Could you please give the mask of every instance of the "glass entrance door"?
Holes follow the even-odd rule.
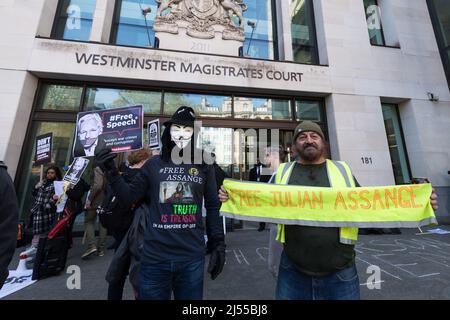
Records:
[[[292,144],[292,131],[273,131],[265,129],[257,129],[202,127],[198,146],[202,146],[206,150],[215,154],[217,164],[224,170],[228,177],[239,180],[248,181],[250,170],[256,165],[258,158],[264,165],[265,157],[265,148],[269,146],[276,146],[272,142],[275,138],[282,150],[288,153]],[[237,220],[232,220],[233,228],[258,228],[258,223],[245,222]],[[288,161],[287,157],[284,161]]]

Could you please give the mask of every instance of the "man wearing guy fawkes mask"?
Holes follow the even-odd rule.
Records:
[[[141,261],[139,287],[139,299],[170,300],[172,291],[176,300],[203,299],[203,282],[205,257],[204,228],[202,220],[202,202],[207,210],[206,225],[212,246],[208,269],[213,280],[221,273],[225,262],[225,246],[222,222],[219,216],[220,203],[216,191],[216,183],[214,169],[203,160],[198,164],[193,162],[195,153],[202,152],[194,147],[194,128],[195,114],[192,108],[182,106],[175,112],[170,120],[164,123],[165,127],[162,137],[162,154],[147,161],[131,184],[127,184],[118,173],[113,160],[116,155],[106,148],[96,154],[96,163],[106,173],[109,182],[120,201],[129,206],[142,201],[149,207],[150,217],[145,235]],[[180,200],[167,196],[176,193],[180,183],[191,192]]]

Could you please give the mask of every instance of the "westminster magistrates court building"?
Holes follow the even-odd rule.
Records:
[[[16,184],[23,217],[28,213],[31,189],[39,178],[39,167],[33,165],[34,142],[37,135],[53,132],[53,159],[60,168],[70,163],[77,112],[143,104],[147,121],[158,118],[164,121],[182,104],[193,107],[203,123],[203,145],[216,153],[218,162],[233,178],[246,179],[255,159],[240,164],[235,154],[257,147],[262,129],[279,129],[279,144],[287,150],[291,147],[293,130],[299,120],[312,120],[323,126],[330,141],[332,158],[345,160],[350,164],[359,182],[367,186],[409,183],[412,177],[428,177],[441,197],[438,218],[441,222],[450,222],[450,8],[450,1],[443,0],[157,0],[1,0],[0,8],[0,159],[5,161]],[[256,134],[241,141],[236,135],[253,129]]]

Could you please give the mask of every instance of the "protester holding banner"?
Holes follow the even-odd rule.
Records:
[[[170,300],[172,291],[175,299],[202,299],[205,256],[204,227],[202,221],[202,206],[203,200],[207,213],[206,226],[210,231],[213,248],[209,263],[208,270],[213,280],[219,275],[225,262],[225,247],[222,220],[219,216],[220,203],[218,199],[214,170],[206,159],[202,150],[196,149],[193,141],[195,114],[192,108],[182,106],[178,109],[169,121],[165,123],[166,127],[162,136],[162,154],[147,161],[132,183],[128,185],[119,174],[113,161],[114,155],[108,150],[102,150],[96,157],[97,164],[108,174],[108,180],[121,201],[130,206],[140,200],[144,200],[144,205],[149,206],[150,217],[145,237],[140,268],[139,299],[147,299]],[[180,182],[183,186],[183,197],[174,203],[167,200],[169,195],[175,192]],[[198,154],[200,159],[197,164]]]
[[[2,287],[4,282],[9,275],[8,267],[15,251],[18,231],[18,220],[19,212],[17,199],[13,183],[7,172],[7,166],[0,160],[0,290]]]
[[[61,170],[57,167],[53,165],[46,169],[45,179],[37,184],[32,192],[33,202],[31,209],[31,214],[33,218],[33,237],[31,246],[36,249],[40,239],[40,237],[46,235],[52,227],[56,218],[56,203],[57,199],[54,199],[55,191],[53,182],[62,180]]]
[[[290,299],[307,300],[316,299],[339,300],[360,298],[358,274],[355,265],[355,252],[354,245],[359,231],[350,220],[339,222],[339,211],[324,214],[321,210],[325,205],[325,194],[321,200],[313,190],[302,189],[304,197],[300,203],[300,192],[291,188],[294,193],[286,192],[282,212],[274,209],[275,203],[270,203],[271,217],[267,221],[274,221],[287,212],[298,213],[298,218],[293,219],[296,223],[279,225],[277,239],[284,244],[279,270],[276,293],[276,299]],[[348,165],[343,162],[329,160],[327,144],[321,129],[317,124],[309,121],[303,121],[295,129],[293,140],[300,157],[298,161],[282,164],[275,173],[275,182],[279,185],[285,184],[301,186],[329,188],[353,188],[358,186]],[[429,212],[428,207],[420,205],[420,210],[424,211],[424,217],[418,217],[419,221],[435,221],[435,217]],[[333,206],[327,203],[327,208],[337,208],[346,206],[338,194]],[[218,195],[223,203],[228,200],[227,189],[222,188]],[[314,207],[319,209],[307,217],[301,208]],[[437,197],[433,191],[430,200],[432,208],[437,209]],[[353,200],[351,205],[356,211],[348,210],[356,219],[359,206],[353,206]],[[271,197],[281,201],[281,191],[278,190],[280,197],[276,198],[277,191],[273,191]],[[254,198],[252,203],[261,206],[259,199]],[[405,226],[420,222],[406,221]],[[231,209],[229,205],[227,209],[224,203],[223,212]],[[383,213],[383,218],[388,220],[389,216]],[[237,201],[233,198],[225,204]],[[292,197],[293,193],[297,194],[297,200]],[[258,216],[254,212],[247,215]],[[412,210],[406,208],[405,214]],[[343,227],[334,227],[337,223]],[[409,201],[410,208],[413,202]],[[313,194],[311,199],[308,194]]]

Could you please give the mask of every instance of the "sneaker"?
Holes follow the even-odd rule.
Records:
[[[27,264],[30,264],[33,263],[37,252],[37,248],[32,246],[29,247],[29,248],[22,252],[21,252],[19,256],[24,256],[24,258]],[[28,269],[28,265],[27,266]]]
[[[95,247],[88,248],[86,252],[81,256],[82,259],[86,259],[93,254],[97,252],[97,248],[94,246]]]
[[[97,251],[97,255],[100,257],[104,256],[105,254],[104,250],[100,249],[98,250]]]
[[[34,256],[36,254],[37,250],[37,248],[32,246],[30,246],[30,247],[21,253],[19,254],[22,255],[27,255],[28,257],[30,256]]]

